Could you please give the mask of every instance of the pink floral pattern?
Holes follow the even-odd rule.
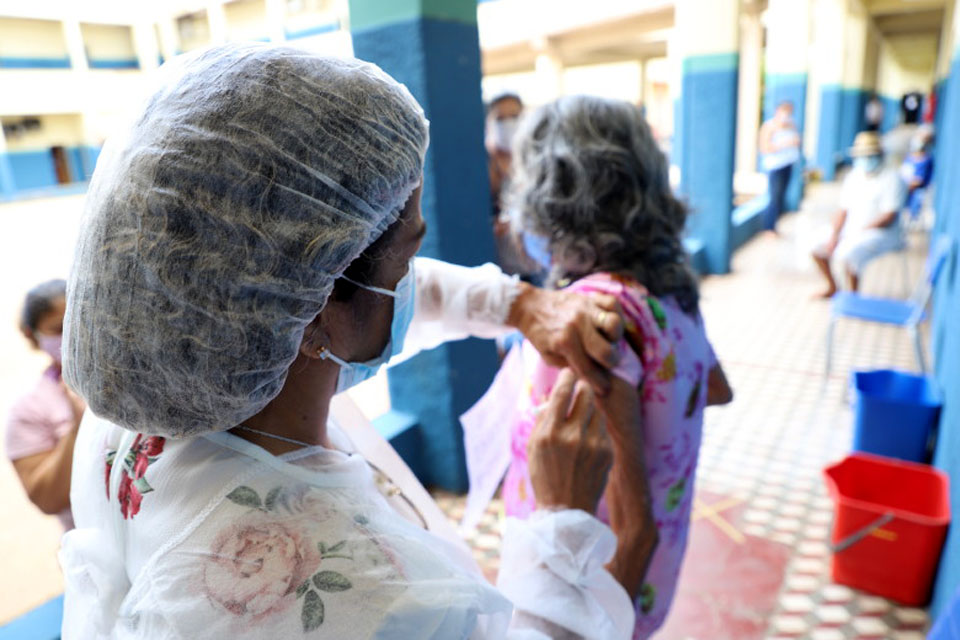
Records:
[[[153,488],[145,477],[148,468],[159,456],[163,451],[165,443],[165,438],[158,436],[144,436],[138,433],[130,449],[124,457],[120,483],[117,493],[117,497],[124,519],[131,519],[139,512],[144,494],[152,492]],[[105,463],[105,482],[107,499],[110,500],[110,476],[117,452],[115,449],[106,452]]]
[[[684,313],[671,298],[657,299],[632,280],[606,274],[594,274],[571,285],[568,290],[585,293],[598,292],[616,296],[623,308],[626,322],[624,342],[620,346],[622,355],[628,348],[636,358],[621,358],[632,363],[636,370],[618,371],[627,380],[639,380],[638,389],[642,402],[646,465],[654,504],[654,516],[661,535],[659,545],[636,603],[637,621],[634,638],[647,638],[662,624],[670,607],[685,549],[690,518],[695,470],[701,439],[703,410],[706,403],[706,375],[716,363],[700,318]],[[511,464],[504,479],[502,493],[508,515],[525,518],[535,510],[535,498],[529,476],[527,457],[527,444],[535,423],[536,412],[549,396],[558,372],[544,363],[528,343],[523,348],[525,386],[511,431]],[[606,504],[601,500],[597,516],[608,522]]]
[[[325,605],[320,593],[342,592],[353,588],[350,579],[338,572],[325,567],[324,562],[335,558],[353,561],[353,556],[348,553],[346,540],[331,544],[320,542],[314,544],[309,532],[309,522],[287,516],[310,508],[309,488],[304,485],[290,487],[274,487],[263,499],[255,489],[247,486],[238,486],[225,497],[232,502],[249,509],[233,525],[220,532],[213,542],[203,568],[203,587],[208,597],[230,613],[252,624],[288,609],[297,601],[301,601],[301,621],[304,633],[316,630],[322,625],[325,617]]]

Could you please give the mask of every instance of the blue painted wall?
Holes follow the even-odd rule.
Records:
[[[807,73],[798,73],[796,74],[767,74],[765,78],[765,90],[763,110],[764,121],[772,117],[777,105],[785,101],[792,102],[794,109],[794,119],[802,142],[805,123],[805,112],[807,89]],[[801,156],[800,160],[795,164],[786,193],[785,202],[786,211],[797,211],[803,196],[805,159]]]
[[[733,181],[739,57],[736,53],[692,57],[684,60],[681,93],[674,145],[674,157],[681,170],[681,191],[691,206],[692,212],[688,222],[688,234],[704,243],[707,267],[710,273],[725,273],[729,271],[731,250],[731,218],[733,195]]]
[[[815,164],[820,169],[825,180],[832,180],[835,176],[836,165],[843,157],[838,153],[840,148],[839,137],[843,99],[842,89],[837,85],[822,85],[820,89],[820,116]]]
[[[900,118],[900,99],[896,97],[881,95],[880,98],[883,105],[884,112],[881,127],[882,132],[889,131],[898,125]]]
[[[837,85],[825,85],[820,87],[820,118],[816,159],[816,166],[822,171],[824,179],[831,180],[835,177],[836,164],[847,161],[847,151],[857,133],[863,130],[865,123],[864,111],[869,95],[864,89],[841,88]]]
[[[135,58],[118,58],[116,59],[90,59],[88,63],[91,69],[140,69],[139,61]]]
[[[53,158],[49,149],[14,151],[0,154],[0,194],[10,198],[19,192],[50,187],[58,184]],[[91,177],[101,149],[94,146],[65,147],[66,157],[71,180],[75,182],[88,181]]]
[[[303,29],[292,31],[285,31],[285,36],[287,40],[292,40],[328,33],[339,30],[340,26],[339,20],[336,22],[327,23]],[[263,40],[267,41],[268,39]]]
[[[934,464],[949,473],[951,481],[951,503],[953,522],[945,545],[935,589],[932,612],[935,617],[943,610],[960,584],[960,477],[960,332],[957,327],[960,320],[960,266],[956,251],[939,283],[934,303],[933,334],[933,349],[937,377],[944,392],[945,402],[940,421],[939,437]],[[937,146],[935,177],[937,182],[936,231],[950,236],[955,242],[960,241],[960,185],[954,177],[960,173],[960,113],[957,108],[960,104],[960,55],[953,59],[950,77],[942,91],[938,108],[943,115],[939,132],[940,142]]]
[[[472,266],[493,260],[494,248],[489,221],[490,202],[486,157],[483,146],[483,109],[481,97],[480,51],[476,25],[423,17],[352,32],[355,56],[375,62],[407,86],[421,104],[431,122],[431,143],[426,160],[422,211],[430,229],[420,254]],[[388,376],[393,409],[415,415],[419,420],[423,445],[420,478],[425,484],[462,492],[468,486],[459,416],[486,391],[498,364],[492,341],[467,340],[439,347],[391,369]]]
[[[13,196],[16,191],[16,184],[14,180],[11,164],[7,153],[0,153],[0,198],[8,198]]]
[[[14,182],[18,190],[23,190],[41,188],[57,184],[57,178],[51,153],[49,149],[44,150],[7,152]]]
[[[847,159],[847,150],[853,143],[856,134],[865,128],[865,108],[869,98],[869,93],[862,89],[844,88],[842,93],[841,114],[839,133],[839,150]]]
[[[0,57],[0,68],[17,69],[40,69],[63,68],[72,68],[69,57],[57,58],[23,57],[8,57]]]

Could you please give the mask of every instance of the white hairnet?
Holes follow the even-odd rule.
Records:
[[[323,57],[295,49],[256,44],[230,44],[177,59],[160,71],[164,81],[122,139],[109,140],[100,159],[86,200],[85,218],[69,283],[64,353],[64,377],[95,413],[131,430],[177,437],[230,428],[255,414],[279,393],[306,328],[325,304],[336,277],[393,222],[421,179],[428,134],[423,111],[406,89],[375,66],[358,60]]]

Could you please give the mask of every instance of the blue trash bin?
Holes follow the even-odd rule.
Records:
[[[932,378],[891,370],[854,372],[855,401],[854,436],[854,450],[921,463],[927,462],[928,442],[932,430],[938,421],[942,398]]]

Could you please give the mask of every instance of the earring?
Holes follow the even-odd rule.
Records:
[[[316,348],[315,353],[316,357],[321,357],[326,351],[326,347],[321,345]]]

